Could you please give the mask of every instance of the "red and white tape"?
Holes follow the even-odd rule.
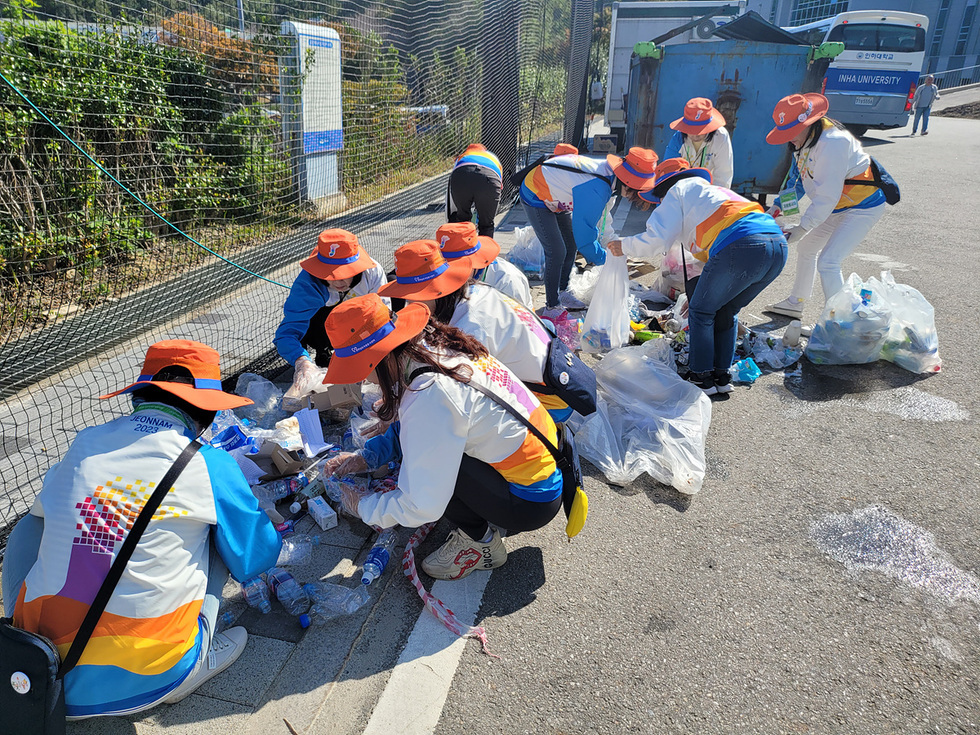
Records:
[[[426,609],[438,619],[450,631],[461,637],[475,638],[480,641],[483,653],[496,658],[500,658],[489,651],[486,631],[482,626],[476,627],[463,624],[447,606],[438,598],[433,595],[423,586],[416,569],[414,550],[423,542],[436,523],[429,523],[418,528],[412,535],[406,545],[402,561],[403,571],[416,589]]]

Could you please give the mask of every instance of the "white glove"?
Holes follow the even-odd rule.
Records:
[[[782,231],[788,244],[792,244],[799,241],[808,234],[809,230],[808,230],[800,225],[789,225]]]
[[[368,468],[367,462],[360,453],[351,453],[343,452],[325,461],[321,468],[321,475],[324,479],[334,475],[339,477],[343,477],[347,475],[366,471]]]

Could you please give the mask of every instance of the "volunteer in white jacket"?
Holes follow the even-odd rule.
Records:
[[[605,260],[605,252],[599,240],[599,225],[617,180],[623,183],[624,193],[647,190],[652,184],[657,155],[651,150],[633,147],[624,159],[610,154],[602,161],[579,155],[571,154],[554,156],[529,171],[520,186],[520,198],[528,219],[545,252],[545,275],[546,309],[553,310],[560,307],[560,293],[566,290],[577,249],[591,264],[602,264]]]
[[[326,330],[335,349],[325,380],[331,383],[354,383],[366,379],[379,385],[383,396],[377,415],[401,428],[399,441],[389,443],[391,453],[400,448],[402,463],[396,490],[382,494],[344,491],[344,509],[371,525],[416,527],[445,517],[456,527],[445,544],[421,563],[426,573],[437,579],[460,579],[476,569],[490,570],[505,563],[507,555],[498,527],[512,532],[534,530],[549,523],[562,506],[562,475],[549,449],[501,406],[466,383],[482,385],[523,415],[551,441],[557,441],[557,428],[547,412],[511,371],[491,356],[475,339],[452,327],[429,320],[429,310],[422,304],[410,304],[394,315],[375,294],[355,298],[337,307],[326,320]],[[356,456],[341,455],[325,465],[328,473],[342,464],[357,470]],[[449,270],[465,264],[439,264]],[[376,437],[367,444],[383,443],[384,437]]]
[[[506,260],[499,257],[500,245],[490,237],[478,235],[476,225],[470,222],[442,224],[437,230],[435,239],[447,261],[465,257],[469,259],[474,269],[472,276],[476,281],[483,282],[529,308],[533,308],[530,286],[526,276],[515,266]]]
[[[789,297],[768,307],[767,311],[799,319],[806,301],[812,295],[815,272],[819,273],[825,302],[843,287],[842,262],[860,243],[883,214],[886,202],[882,191],[874,185],[846,184],[846,180],[874,180],[870,157],[852,135],[826,116],[830,104],[824,95],[808,93],[790,95],[777,102],[773,115],[776,125],[767,136],[766,141],[775,145],[788,143],[793,151],[793,165],[788,180],[795,185],[781,193],[771,211],[776,215],[796,213],[798,199],[805,193],[812,203],[801,216],[799,225],[791,225],[785,228],[788,243],[798,247],[796,278]]]
[[[751,302],[778,276],[785,264],[787,251],[786,242],[778,225],[760,206],[725,188],[712,185],[706,169],[692,169],[684,159],[675,158],[660,162],[652,191],[639,195],[652,201],[662,200],[649,218],[645,233],[609,242],[606,246],[612,254],[651,258],[665,251],[675,242],[694,243],[694,257],[706,264],[691,299],[689,311],[690,338],[689,377],[708,395],[731,392],[729,369],[734,357],[739,310]]]
[[[556,422],[563,422],[571,416],[572,410],[565,402],[544,385],[544,372],[552,336],[531,310],[485,284],[472,283],[466,269],[453,267],[442,269],[444,262],[455,266],[473,255],[447,261],[440,257],[440,252],[434,241],[414,241],[395,250],[396,280],[383,286],[379,292],[382,296],[426,304],[434,319],[459,329],[478,340],[532,390]],[[424,279],[421,274],[433,274]],[[441,251],[444,256],[447,248],[443,247]]]
[[[726,121],[708,98],[693,98],[686,103],[683,116],[669,124],[669,127],[676,131],[667,146],[663,159],[683,158],[694,168],[704,168],[712,174],[712,183],[730,189],[733,178],[733,151],[730,135],[725,127]]]

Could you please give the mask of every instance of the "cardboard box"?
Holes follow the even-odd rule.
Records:
[[[266,474],[259,479],[264,482],[296,474],[302,471],[304,467],[304,461],[294,452],[289,452],[276,443],[266,440],[257,454],[252,456],[253,461],[263,469],[266,470]]]
[[[311,517],[315,520],[322,530],[326,530],[338,526],[338,518],[336,512],[329,505],[323,497],[319,496],[308,499],[307,509]]]
[[[315,389],[312,394],[307,397],[309,408],[320,410],[359,406],[361,402],[361,384],[342,385],[323,384]]]

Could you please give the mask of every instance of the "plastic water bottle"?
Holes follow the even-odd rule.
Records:
[[[219,616],[216,622],[216,629],[218,632],[223,631],[232,626],[232,625],[236,620],[236,616],[231,611],[226,611]]]
[[[304,613],[309,609],[311,602],[307,594],[289,572],[275,566],[267,573],[269,587],[286,610],[292,615],[297,616]]]
[[[271,612],[270,592],[267,584],[260,575],[251,578],[242,583],[242,593],[245,600],[250,606],[259,610],[265,614]]]
[[[299,620],[302,627],[321,624],[333,618],[354,613],[364,605],[369,599],[369,592],[367,587],[360,584],[356,590],[340,585],[324,582],[305,584],[303,589],[313,601],[313,605],[308,614],[300,615]]]
[[[309,480],[301,474],[295,477],[284,478],[255,486],[252,489],[254,494],[260,503],[264,501],[275,502],[301,490],[309,484]]]
[[[364,563],[361,581],[363,585],[368,585],[380,576],[384,571],[389,561],[391,553],[397,540],[397,536],[393,527],[382,531],[368,555]]]
[[[306,563],[311,558],[313,547],[320,545],[320,536],[311,536],[307,534],[294,534],[283,539],[280,554],[276,563],[278,567]]]

